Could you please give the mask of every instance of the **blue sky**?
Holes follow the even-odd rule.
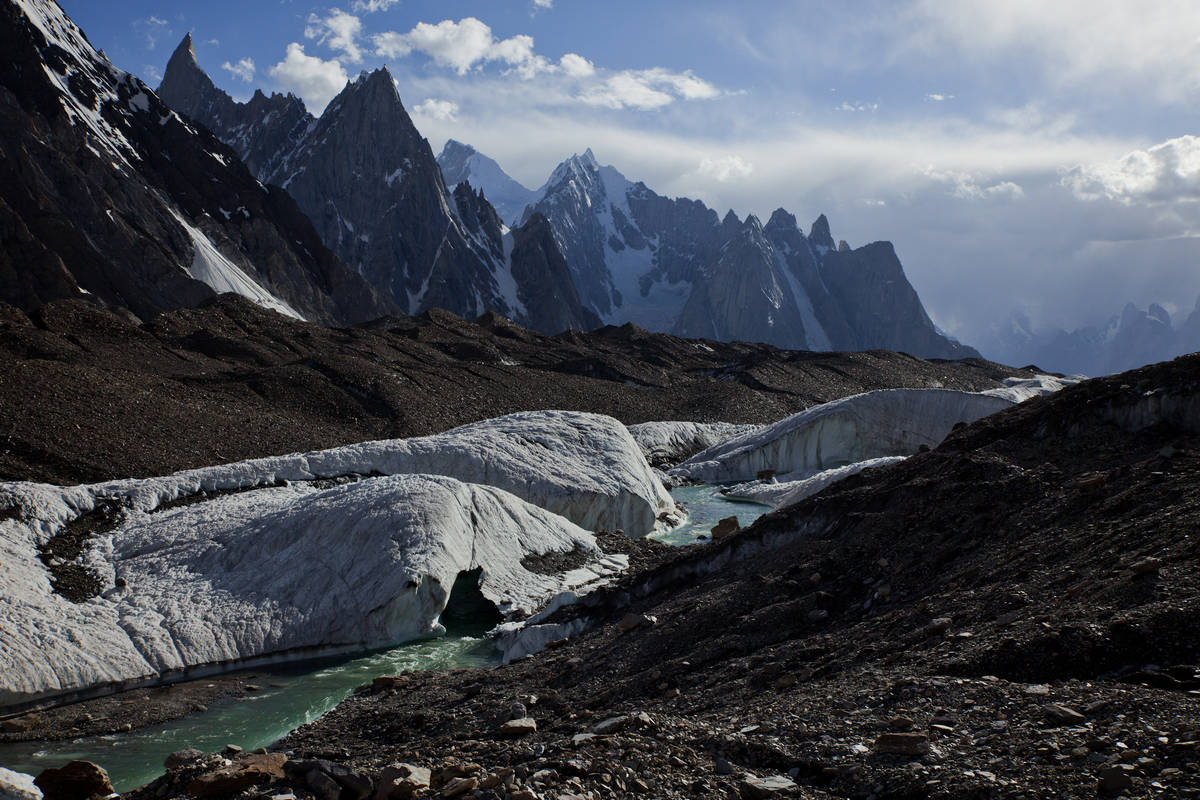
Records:
[[[115,63],[155,85],[182,34],[192,31],[199,60],[218,85],[241,99],[256,90],[297,92],[317,112],[348,77],[386,62],[415,121],[437,150],[448,137],[470,142],[527,185],[538,187],[559,160],[586,149],[663,194],[698,197],[721,210],[765,215],[782,205],[805,221],[829,213],[835,236],[854,244],[891,239],[936,323],[982,347],[1010,313],[1021,309],[1038,322],[1068,327],[1102,321],[1126,303],[1162,303],[1175,314],[1187,314],[1200,293],[1200,149],[1193,112],[1200,94],[1200,4],[1187,0],[1095,2],[1091,0],[903,0],[844,2],[585,2],[581,0],[346,0],[342,2],[176,2],[64,0],[63,6]]]

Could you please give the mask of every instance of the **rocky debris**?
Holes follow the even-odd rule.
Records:
[[[1119,764],[1102,769],[1099,773],[1097,789],[1101,795],[1115,795],[1120,794],[1133,787],[1133,778],[1134,768],[1127,764]]]
[[[995,388],[1014,370],[985,362],[934,363],[892,353],[797,353],[755,344],[699,343],[643,332],[626,337],[618,328],[548,337],[491,316],[472,323],[441,311],[338,331],[289,320],[234,296],[222,296],[197,308],[168,313],[139,325],[78,300],[52,303],[33,314],[31,327],[0,323],[0,400],[12,420],[0,456],[0,477],[74,484],[131,475],[151,475],[275,454],[306,451],[366,440],[423,435],[521,410],[574,409],[607,413],[629,423],[650,419],[723,419],[738,422],[772,422],[811,405],[880,386],[923,386],[934,380],[965,391]]]
[[[739,782],[740,796],[746,800],[768,800],[782,793],[787,793],[796,788],[795,782],[786,776],[774,775],[763,777],[748,775]]]
[[[624,632],[630,632],[643,627],[651,627],[657,624],[657,618],[649,615],[631,612],[624,615],[617,623],[617,627]]]
[[[0,767],[0,800],[43,800],[43,791],[36,785],[34,776]]]
[[[879,735],[875,741],[874,747],[877,753],[917,756],[928,754],[931,748],[929,736],[919,733],[885,733]]]
[[[431,780],[431,773],[429,769],[411,764],[401,762],[397,762],[386,767],[380,772],[378,784],[374,796],[374,800],[407,800],[430,786]]]
[[[1061,725],[1074,725],[1086,723],[1087,717],[1075,710],[1059,703],[1050,703],[1044,706],[1047,718],[1052,724]]]
[[[192,748],[188,748],[173,752],[166,757],[164,761],[164,766],[168,771],[180,769],[195,763],[203,759],[205,755],[205,752]]]
[[[503,723],[500,727],[500,732],[502,736],[514,738],[518,738],[536,733],[537,729],[537,723],[533,718],[525,717],[513,719]]]
[[[733,535],[740,531],[740,524],[736,515],[721,519],[716,525],[712,527],[710,533],[713,540],[715,541],[723,539]]]
[[[41,791],[46,800],[85,800],[89,798],[105,798],[114,793],[106,771],[92,762],[76,760],[70,762],[63,767],[46,769],[37,776],[34,782]]]
[[[279,753],[239,755],[231,764],[215,770],[201,774],[188,785],[188,793],[197,797],[222,797],[238,793],[253,786],[268,784],[285,777],[284,766],[287,761],[286,755]]]

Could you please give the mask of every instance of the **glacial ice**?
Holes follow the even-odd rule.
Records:
[[[440,434],[416,438],[372,441],[306,453],[270,457],[184,471],[163,477],[109,482],[92,487],[94,495],[126,497],[137,508],[150,509],[168,501],[206,491],[240,489],[285,481],[302,481],[351,475],[418,473],[447,475],[466,482],[495,486],[568,519],[587,530],[620,529],[635,537],[652,532],[660,515],[674,510],[674,503],[645,460],[628,430],[619,421],[603,415],[566,411],[539,411],[519,413],[465,425]]]
[[[905,460],[905,456],[891,456],[872,459],[829,469],[807,476],[802,473],[789,474],[769,481],[757,480],[722,489],[721,493],[731,500],[753,502],[780,508],[791,505],[822,490],[831,484],[869,468],[880,467]]]
[[[438,620],[458,573],[481,568],[480,591],[510,617],[534,612],[544,601],[625,568],[626,557],[603,555],[590,532],[497,488],[469,484],[444,476],[411,474],[369,479],[325,489],[300,482],[210,498],[206,502],[158,510],[131,508],[114,530],[94,536],[83,562],[110,589],[86,602],[74,603],[53,592],[49,573],[38,558],[38,548],[62,522],[93,507],[96,487],[63,488],[31,484],[9,484],[4,487],[23,509],[20,518],[0,522],[0,552],[6,568],[0,575],[0,708],[114,684],[157,681],[195,667],[287,659],[392,644],[440,631]],[[522,558],[554,552],[581,554],[585,565],[568,572],[545,574],[522,567]]]
[[[719,422],[713,423],[703,423],[684,421],[653,421],[629,426],[629,430],[646,459],[653,465],[676,464],[732,436],[743,434],[760,429],[761,425],[748,425]]]
[[[921,445],[936,447],[958,421],[968,423],[1010,406],[1015,402],[1007,397],[942,389],[888,389],[863,393],[809,408],[762,429],[730,438],[705,450],[668,472],[672,477],[708,483],[729,483],[753,480],[761,470],[774,470],[777,474],[800,473],[812,475],[827,469],[887,456],[905,456],[916,452]]]
[[[632,535],[648,534],[674,505],[621,422],[597,414],[545,411],[510,415],[427,437],[374,442],[185,471],[168,476],[68,487],[26,483],[0,483],[0,603],[0,709],[112,685],[159,681],[182,671],[361,649],[434,633],[457,573],[482,567],[480,590],[510,617],[530,613],[548,601],[569,595],[626,566],[627,558],[600,553],[590,530],[622,528]],[[105,501],[125,508],[114,530],[94,534],[79,561],[107,587],[101,596],[76,604],[53,592],[51,573],[38,556],[48,540]],[[583,565],[545,575],[520,565],[524,556],[575,551]],[[343,476],[376,476],[339,486],[319,480]]]

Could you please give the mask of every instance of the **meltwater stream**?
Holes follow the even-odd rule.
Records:
[[[408,643],[397,647],[360,656],[299,663],[254,670],[254,681],[264,688],[250,696],[211,704],[207,710],[181,719],[127,733],[57,742],[0,744],[0,766],[34,775],[74,759],[89,760],[105,768],[116,791],[123,792],[144,784],[162,774],[164,757],[185,747],[213,753],[232,743],[248,751],[269,745],[296,728],[326,713],[356,688],[377,676],[417,670],[480,667],[498,663],[498,652],[482,634],[497,621],[489,617],[481,596],[446,612],[442,620],[449,631],[445,637]],[[744,527],[769,510],[766,506],[728,501],[715,486],[690,486],[672,490],[672,495],[688,508],[688,521],[682,526],[655,539],[679,546],[697,543],[721,519],[735,514]],[[451,598],[462,597],[457,582]]]

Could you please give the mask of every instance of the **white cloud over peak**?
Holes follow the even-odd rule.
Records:
[[[719,182],[724,183],[732,180],[749,176],[754,170],[754,165],[737,155],[718,157],[707,157],[701,160],[698,170],[701,175],[708,176]]]
[[[134,21],[134,27],[143,39],[146,50],[154,50],[159,40],[172,34],[170,23],[166,20],[150,14],[148,18]]]
[[[1024,189],[1018,184],[1009,180],[1000,181],[990,185],[980,185],[980,179],[968,172],[928,167],[922,170],[923,174],[934,182],[946,184],[950,186],[949,195],[964,200],[982,200],[992,198],[1017,199],[1024,196]]]
[[[345,86],[348,80],[347,72],[337,60],[326,60],[305,54],[303,45],[293,42],[287,46],[285,59],[269,68],[268,73],[282,88],[293,91],[304,99],[309,108],[314,114],[319,115],[325,107]]]
[[[317,40],[318,44],[326,45],[332,49],[341,52],[352,64],[362,61],[363,52],[357,40],[362,32],[362,22],[358,17],[334,7],[327,16],[321,17],[314,13],[309,16],[304,32],[305,38]]]
[[[551,9],[553,6],[554,0],[532,0],[533,6],[537,9]]]
[[[253,58],[245,57],[234,63],[226,60],[222,65],[222,69],[229,71],[232,76],[246,83],[250,83],[253,80],[256,68]]]
[[[1105,198],[1117,200],[1127,205],[1137,204],[1152,205],[1180,202],[1200,202],[1200,138],[1190,135],[1172,139],[1143,150],[1135,150],[1112,162],[1078,166],[1065,172],[1062,181],[1079,199],[1090,200]]]
[[[513,68],[524,78],[553,67],[548,60],[534,53],[534,39],[527,35],[518,35],[498,41],[489,25],[476,18],[468,17],[456,22],[448,19],[435,24],[420,22],[407,33],[387,32],[372,36],[376,54],[388,58],[404,57],[413,52],[420,52],[430,57],[437,65],[453,69],[461,76],[477,66],[489,62],[501,62]]]
[[[416,115],[442,121],[455,121],[459,108],[457,104],[451,101],[429,98],[423,102],[413,107],[413,111]]]

